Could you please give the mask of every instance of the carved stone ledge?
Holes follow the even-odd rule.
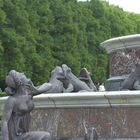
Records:
[[[119,49],[134,48],[139,48],[140,46],[140,34],[134,34],[136,35],[131,35],[118,37],[107,40],[101,43],[100,45],[107,50],[108,53],[110,53]]]
[[[34,98],[35,106],[35,108],[69,108],[88,107],[116,107],[123,106],[121,107],[132,106],[140,106],[140,91],[113,91],[109,92],[92,92],[74,93],[65,93],[57,94],[59,93],[53,94],[45,94],[39,95]],[[5,100],[6,102],[7,97],[1,97],[0,100],[0,110],[3,110],[4,104]]]

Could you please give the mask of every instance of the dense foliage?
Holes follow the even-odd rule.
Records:
[[[96,82],[104,82],[106,78],[107,72],[107,64],[108,62],[106,52],[98,45],[103,41],[112,37],[131,34],[138,33],[140,32],[140,15],[125,12],[121,9],[119,7],[111,6],[106,2],[97,0],[93,0],[85,2],[78,2],[75,0],[0,0],[0,84],[3,89],[4,85],[4,81],[5,77],[10,70],[14,69],[18,71],[25,72],[26,75],[31,78],[34,83],[39,84],[49,80],[51,70],[57,65],[65,63],[72,68],[73,72],[78,75],[81,68],[86,67],[92,74],[92,79]]]

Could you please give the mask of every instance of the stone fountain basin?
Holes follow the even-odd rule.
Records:
[[[97,130],[101,139],[139,139],[140,137],[140,91],[107,91],[105,92],[87,92],[77,93],[45,94],[39,95],[34,98],[35,106],[35,110],[31,113],[32,117],[31,126],[30,130],[43,130],[51,132],[54,135],[60,137],[82,137],[84,133],[83,121],[87,123],[87,127],[95,127]],[[7,97],[0,97],[0,109],[2,112]]]
[[[140,91],[136,91],[136,90],[134,91],[115,91],[97,92],[92,92],[66,93],[45,94],[42,94],[34,97],[35,106],[36,110],[38,108],[64,108],[83,107],[98,107],[123,106],[139,106],[140,104]],[[8,97],[1,97],[0,100],[0,110],[3,110],[4,104]]]

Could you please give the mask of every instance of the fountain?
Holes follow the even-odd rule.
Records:
[[[134,34],[136,35],[131,35],[119,37],[113,38],[105,41],[100,44],[102,47],[106,49],[108,54],[109,54],[109,74],[110,74],[107,85],[107,90],[120,90],[120,88],[123,82],[128,76],[132,71],[134,68],[135,70],[135,65],[136,65],[140,58],[140,34]]]
[[[2,135],[3,139],[8,140],[15,140],[13,139],[20,140],[49,140],[68,139],[68,137],[59,136],[54,133],[52,133],[54,128],[58,127],[58,122],[57,118],[59,117],[60,113],[60,111],[50,112],[49,115],[45,113],[45,117],[43,121],[40,126],[43,127],[44,125],[47,129],[46,131],[42,130],[38,130],[39,126],[35,129],[35,127],[32,128],[36,130],[34,130],[30,129],[31,113],[33,111],[34,107],[34,102],[33,100],[34,96],[40,95],[40,94],[49,92],[49,90],[51,94],[53,90],[55,93],[59,89],[60,89],[64,88],[64,92],[67,91],[72,91],[76,93],[77,92],[82,90],[83,92],[88,91],[93,91],[86,83],[82,81],[74,75],[69,67],[65,64],[63,64],[62,67],[57,67],[52,71],[53,75],[57,75],[59,79],[64,80],[64,83],[61,83],[51,80],[51,82],[42,84],[42,85],[36,87],[31,80],[32,79],[27,78],[24,73],[18,72],[15,70],[11,70],[7,76],[6,77],[5,82],[7,86],[4,91],[10,96],[6,100],[3,112],[2,127]],[[93,139],[94,140],[98,140],[98,135],[95,128],[91,127],[91,129],[88,129],[84,124],[85,131],[80,139],[87,140]],[[33,124],[38,124],[34,119]],[[87,72],[84,69],[83,73]],[[66,87],[62,86],[66,84],[67,85]],[[38,115],[43,115],[43,112],[40,114]],[[56,76],[53,76],[56,80]],[[69,84],[70,86],[72,88],[69,88]]]
[[[140,126],[139,128],[140,122],[140,93],[137,89],[133,91],[112,91],[98,92],[100,91],[92,92],[63,93],[45,94],[37,95],[34,99],[35,104],[35,108],[31,114],[32,119],[30,129],[31,131],[35,130],[42,131],[49,131],[53,136],[62,137],[70,137],[74,138],[83,137],[85,131],[84,122],[85,122],[87,128],[96,128],[100,139],[108,139],[113,140],[117,139],[118,140],[127,139],[131,140],[140,138]],[[136,61],[138,60],[138,46],[140,46],[140,41],[139,43],[140,35],[135,35],[133,36],[129,36],[121,37],[114,39],[103,42],[101,46],[108,48],[110,56],[110,78],[115,77],[113,76],[119,77],[130,74],[130,70],[125,69],[125,71],[121,71],[118,64],[114,66],[114,61],[119,57],[113,55],[116,55],[115,51],[120,51],[121,47],[124,51],[123,55],[131,60],[135,60],[131,62],[127,62],[131,68],[131,69],[135,68]],[[0,100],[0,110],[2,110],[7,97],[2,97]],[[113,44],[113,41],[115,45],[118,40],[118,47]],[[114,72],[113,68],[117,68]],[[123,48],[125,43],[125,49]],[[130,55],[135,54],[136,56]],[[134,50],[132,49],[134,45]],[[119,42],[123,42],[122,44]]]

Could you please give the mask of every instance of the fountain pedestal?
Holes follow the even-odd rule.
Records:
[[[107,50],[107,54],[108,53],[110,58],[109,61],[109,69],[110,77],[115,76],[119,76],[123,75],[130,74],[130,73],[135,67],[135,65],[140,58],[140,34],[134,34],[136,35],[131,35],[118,37],[107,40],[101,43],[100,45]]]

